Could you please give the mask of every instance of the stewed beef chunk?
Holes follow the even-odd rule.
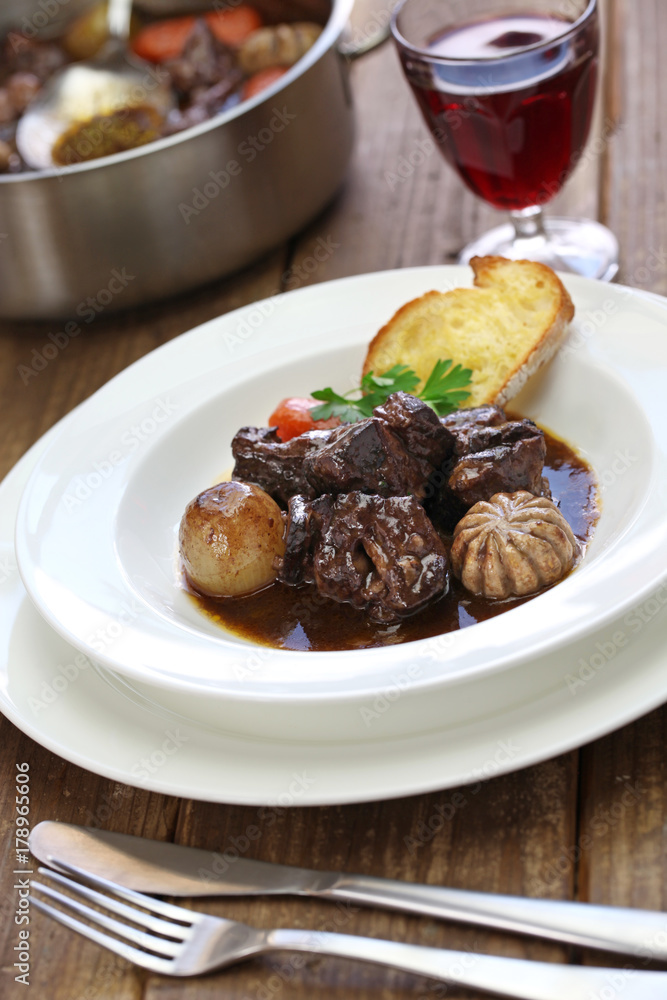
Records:
[[[170,112],[164,128],[165,134],[172,134],[207,120],[223,109],[226,100],[239,85],[243,75],[236,65],[234,52],[215,36],[203,18],[198,18],[186,40],[183,48],[178,56],[163,63],[163,67],[170,75],[173,86],[179,91],[182,99],[179,106]]]
[[[327,443],[304,459],[304,474],[316,493],[343,493],[358,490],[385,496],[415,494],[421,492],[431,470],[430,465],[424,470],[423,463],[409,455],[399,438],[380,420],[373,417],[334,429]]]
[[[497,426],[506,422],[507,418],[502,408],[494,404],[489,404],[477,407],[458,410],[440,418],[440,422],[455,437],[455,455],[465,455],[469,450],[469,437],[481,428]]]
[[[417,397],[402,391],[398,391],[390,395],[384,403],[374,409],[373,416],[387,424],[391,430],[399,436],[408,449],[410,454],[424,460],[437,469],[453,453],[456,441],[455,437],[438,417],[433,409]]]
[[[445,477],[437,477],[431,481],[435,487],[426,503],[427,512],[440,530],[451,532],[458,521],[472,505],[482,500],[488,500],[495,492],[511,492],[525,490],[537,496],[549,494],[548,483],[542,476],[546,447],[542,431],[530,420],[508,420],[500,406],[488,405],[455,412],[440,419],[442,423],[455,437],[454,457],[446,470]]]
[[[434,411],[419,399],[404,392],[397,392],[388,397],[384,404],[375,408],[371,418],[334,429],[327,443],[316,452],[309,454],[304,462],[305,476],[318,493],[344,493],[357,490],[386,497],[411,495],[422,498],[434,469],[440,467],[453,450],[453,436],[442,426]]]
[[[282,443],[273,429],[242,428],[232,441],[232,451],[236,462],[232,477],[258,484],[280,503],[286,504],[290,496],[300,494],[309,499],[324,493],[339,494],[357,490],[382,496],[425,495],[429,480],[435,469],[440,469],[452,453],[455,439],[440,422],[433,410],[420,400],[403,392],[391,394],[382,406],[376,407],[372,417],[331,429],[307,432]]]
[[[280,441],[274,428],[262,428],[244,427],[239,430],[232,441],[232,452],[235,460],[233,479],[254,483],[262,488],[279,503],[286,506],[290,497],[298,494],[313,499],[317,493],[304,475],[304,457],[321,447],[328,440],[331,430],[313,430],[285,442]]]
[[[291,498],[288,505],[287,528],[285,535],[285,551],[279,565],[278,579],[282,582],[294,586],[314,581],[313,568],[313,555],[315,547],[320,542],[322,518],[331,515],[332,498],[328,494],[311,502],[304,497],[298,495]]]
[[[231,77],[229,91],[241,80],[241,73],[235,66],[234,52],[214,35],[203,18],[198,18],[189,34],[179,55],[164,62],[163,66],[170,75],[174,87],[189,98],[203,90]]]
[[[458,459],[447,480],[447,489],[467,507],[500,492],[512,493],[518,490],[525,490],[538,497],[542,491],[542,473],[546,450],[543,434],[530,420],[508,422],[497,427],[478,429],[469,439],[470,452]]]
[[[441,540],[418,501],[410,496],[385,498],[356,491],[336,497],[324,494],[311,503],[295,496],[289,503],[285,556],[278,561],[278,579],[293,585],[305,582],[315,583],[320,593],[339,602],[346,602],[366,611],[372,620],[390,623],[421,609],[430,601],[445,594],[449,586],[448,559]]]
[[[468,435],[466,450],[464,454],[472,454],[491,449],[500,445],[512,444],[518,441],[538,437],[543,439],[542,431],[529,419],[520,419],[507,421],[491,426],[479,426],[471,429]]]
[[[0,76],[5,84],[8,77],[16,73],[27,73],[35,76],[42,84],[57,70],[63,67],[68,60],[67,54],[57,42],[45,41],[30,38],[15,32],[9,32],[0,51]]]

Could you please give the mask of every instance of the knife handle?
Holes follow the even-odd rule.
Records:
[[[667,913],[582,903],[498,895],[402,882],[380,878],[339,874],[331,885],[314,893],[327,898],[350,901],[366,906],[375,906],[545,938],[585,947],[631,955],[646,961],[667,961]]]

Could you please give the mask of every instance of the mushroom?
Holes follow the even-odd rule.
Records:
[[[451,569],[469,591],[487,598],[502,600],[514,596],[526,596],[558,581],[572,568],[579,551],[579,545],[568,523],[552,501],[544,497],[537,497],[525,490],[512,493],[496,493],[489,500],[476,503],[456,525],[451,553]]]
[[[238,62],[245,74],[253,74],[266,68],[278,66],[289,67],[298,61],[312,46],[322,32],[322,26],[311,22],[293,22],[295,23],[273,25],[256,29],[242,43],[238,51]]]

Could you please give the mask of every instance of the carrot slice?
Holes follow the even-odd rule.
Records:
[[[242,90],[242,99],[249,99],[268,87],[287,72],[287,67],[270,67],[259,71],[247,79],[244,84]]]
[[[209,12],[205,16],[206,21],[213,34],[222,42],[232,47],[240,45],[248,35],[263,25],[263,20],[260,14],[252,7],[246,4],[242,4],[238,6]]]
[[[182,51],[186,41],[195,24],[196,17],[189,15],[154,22],[143,28],[132,41],[132,49],[138,56],[151,62],[158,63],[178,57]]]

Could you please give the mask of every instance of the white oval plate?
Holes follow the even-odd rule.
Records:
[[[38,614],[23,588],[14,557],[13,528],[21,490],[39,453],[54,436],[53,430],[25,455],[0,486],[0,710],[27,735],[70,762],[110,779],[165,794],[210,801],[273,808],[352,803],[414,794],[468,784],[463,804],[479,793],[480,781],[533,764],[607,733],[660,705],[667,697],[667,586],[603,630],[548,656],[502,674],[504,702],[486,715],[477,710],[477,691],[488,679],[467,684],[469,696],[454,724],[407,739],[329,744],[252,739],[212,730],[164,710],[116,676],[95,670],[88,659],[54,632]],[[369,725],[373,730],[399,703],[379,704]],[[110,811],[104,802],[85,821],[105,825]],[[448,705],[449,691],[441,691],[441,706]],[[259,817],[270,821],[271,811]]]
[[[177,586],[175,532],[186,502],[231,465],[229,442],[242,424],[264,424],[275,401],[329,384],[346,387],[357,377],[368,340],[402,303],[432,288],[445,289],[471,283],[466,268],[432,267],[366,275],[320,285],[258,303],[219,318],[167,344],[122,372],[70,415],[37,464],[21,501],[16,534],[17,557],[26,589],[47,621],[68,641],[107,668],[172,693],[204,694],[242,709],[250,704],[298,709],[300,716],[277,717],[277,728],[309,718],[302,735],[308,739],[326,715],[322,740],[365,734],[359,722],[339,733],[338,707],[351,719],[350,706],[395,686],[395,677],[409,675],[411,690],[423,694],[532,659],[604,625],[658,586],[667,574],[667,405],[665,392],[667,302],[623,288],[567,276],[578,313],[570,343],[512,405],[578,447],[595,468],[602,483],[603,513],[584,563],[561,584],[527,604],[487,622],[444,637],[379,649],[324,653],[260,650],[215,627]],[[414,713],[401,721],[401,732],[418,732],[423,723],[417,701]],[[259,715],[239,724],[254,728]]]

